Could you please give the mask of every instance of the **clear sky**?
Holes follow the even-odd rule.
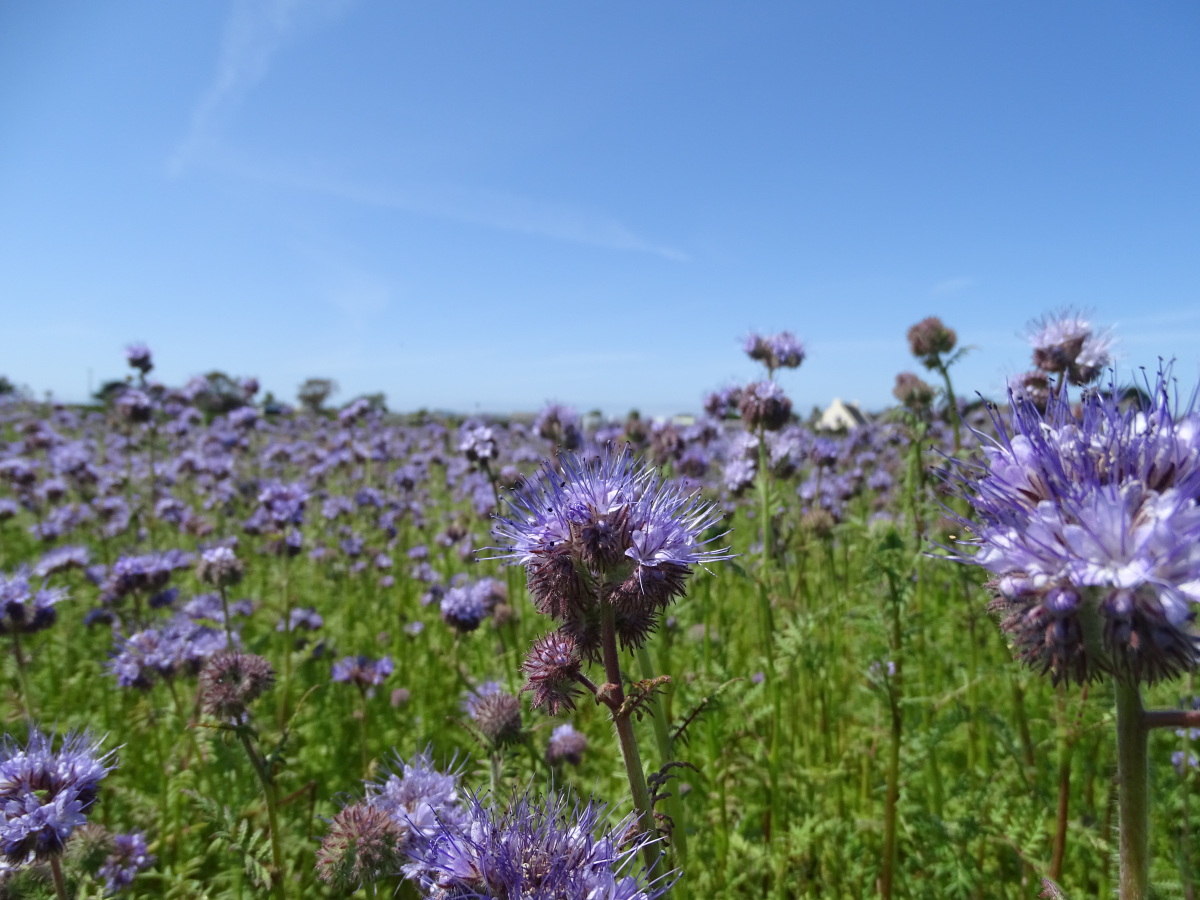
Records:
[[[782,380],[801,411],[838,395],[876,409],[888,404],[895,372],[914,367],[903,335],[913,321],[936,313],[975,349],[959,371],[958,388],[994,394],[1029,361],[1020,334],[1031,317],[1070,304],[1114,327],[1125,368],[1173,355],[1185,380],[1200,375],[1200,3],[1187,2],[740,2],[261,0],[192,3],[7,0],[0,16],[0,374],[72,401],[104,379],[124,374],[123,346],[145,340],[169,383],[215,368],[251,376],[286,399],[307,375],[336,378],[342,399],[382,389],[392,409],[530,410],[551,399],[617,414],[635,406],[654,414],[698,409],[703,392],[756,374],[739,345],[749,331],[793,330],[808,345],[809,361]]]

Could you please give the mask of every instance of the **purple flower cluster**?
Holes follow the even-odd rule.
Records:
[[[1037,320],[1030,325],[1027,337],[1033,348],[1033,364],[1040,373],[1057,375],[1075,385],[1085,385],[1096,381],[1112,360],[1112,338],[1110,332],[1097,332],[1093,325],[1080,313],[1066,308]]]
[[[1200,594],[1200,416],[1191,406],[1178,411],[1168,389],[1168,374],[1160,373],[1149,406],[1123,410],[1113,394],[1086,394],[1077,417],[1062,395],[1052,398],[1044,415],[1029,401],[1014,397],[1008,417],[995,416],[999,437],[984,446],[985,463],[977,467],[962,465],[953,473],[959,490],[973,506],[978,520],[960,519],[960,525],[973,534],[973,553],[956,558],[986,568],[993,576],[994,608],[1003,614],[1002,628],[1011,636],[1020,659],[1057,680],[1089,681],[1106,672],[1130,680],[1151,682],[1193,669],[1200,660],[1200,644],[1193,627]]]
[[[504,586],[492,578],[484,578],[474,583],[450,587],[441,598],[439,606],[442,619],[460,633],[475,631],[487,616],[491,615],[498,603],[504,602],[507,598],[507,592]]]
[[[198,604],[193,608],[180,611],[160,627],[144,629],[117,640],[116,653],[108,664],[109,671],[116,677],[118,685],[148,690],[158,680],[170,680],[180,676],[193,676],[199,673],[207,660],[227,647],[227,637],[224,630],[205,624],[204,619],[219,619],[223,616],[219,609],[204,609],[210,615],[202,615]]]
[[[798,368],[804,361],[806,354],[802,343],[790,332],[785,331],[773,335],[763,336],[753,333],[747,337],[744,343],[744,350],[751,359],[762,362],[772,374],[778,368]]]
[[[439,821],[427,843],[417,849],[418,863],[407,868],[429,898],[524,898],[530,900],[652,900],[663,895],[671,884],[665,879],[648,886],[633,873],[637,854],[651,838],[643,834],[628,838],[634,824],[631,818],[606,828],[605,808],[595,803],[575,804],[556,796],[541,802],[526,795],[512,798],[508,804],[489,808],[477,797],[471,797],[461,822]]]
[[[53,750],[53,738],[31,728],[28,741],[23,747],[6,734],[0,744],[0,859],[11,866],[19,866],[61,854],[67,840],[75,829],[85,823],[87,811],[98,795],[99,781],[115,766],[112,753],[101,753],[99,740],[84,732],[69,733],[64,737],[57,752]]]
[[[9,576],[0,571],[0,634],[27,634],[42,630],[54,624],[57,614],[55,605],[67,597],[65,590],[55,587],[36,589],[30,585],[28,568],[22,567]]]
[[[561,472],[548,462],[509,498],[510,517],[499,518],[494,533],[505,542],[500,554],[524,565],[535,606],[558,622],[561,640],[570,650],[550,655],[567,660],[576,673],[580,652],[594,659],[599,655],[603,621],[610,616],[618,639],[627,647],[639,647],[656,627],[662,610],[675,598],[682,595],[693,566],[730,558],[729,549],[705,547],[722,535],[707,535],[723,518],[716,505],[663,482],[651,468],[634,460],[627,450],[606,450],[598,457],[586,460],[569,453],[560,454]],[[546,685],[570,677],[564,669],[562,679],[546,669],[547,656],[536,645],[526,666],[537,698],[535,679]]]
[[[150,867],[156,861],[156,857],[149,853],[144,835],[139,831],[129,833],[117,834],[113,837],[114,850],[106,857],[98,872],[99,877],[105,881],[105,890],[109,893],[116,893],[130,886],[137,873]]]
[[[364,689],[380,685],[394,670],[394,663],[388,655],[374,661],[366,656],[350,656],[335,662],[332,668],[332,678],[335,682],[352,683]]]

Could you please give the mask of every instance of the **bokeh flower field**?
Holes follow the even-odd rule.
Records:
[[[695,385],[705,414],[665,421],[609,420],[552,403],[535,416],[463,418],[391,414],[366,397],[332,410],[316,382],[296,408],[262,397],[254,379],[204,376],[178,387],[156,383],[150,349],[129,347],[130,375],[93,407],[58,407],[11,391],[0,399],[0,714],[0,896],[225,898],[381,896],[459,898],[926,898],[1139,897],[1136,797],[1148,806],[1143,876],[1165,896],[1195,897],[1200,845],[1192,811],[1200,782],[1195,605],[1200,599],[1200,419],[1169,373],[1112,381],[1111,335],[1064,311],[1031,327],[1034,368],[991,404],[952,380],[957,336],[937,318],[913,326],[909,344],[932,383],[909,371],[896,377],[896,407],[830,431],[797,413],[775,376],[804,362],[805,347],[789,333],[746,339],[763,377],[745,386]]]

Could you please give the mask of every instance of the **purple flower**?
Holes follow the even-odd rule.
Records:
[[[760,427],[768,431],[777,431],[786,424],[791,414],[792,405],[790,400],[779,385],[771,380],[748,384],[742,391],[739,403],[739,410],[748,430],[757,431]]]
[[[985,463],[976,467],[960,464],[950,477],[975,509],[977,521],[960,519],[959,524],[974,537],[964,543],[975,552],[954,557],[992,572],[993,608],[1003,614],[1002,628],[1012,636],[1020,659],[1059,680],[1069,678],[1083,683],[1105,673],[1148,683],[1194,668],[1200,659],[1193,625],[1200,597],[1200,417],[1191,406],[1178,411],[1167,389],[1169,373],[1160,373],[1148,408],[1122,410],[1113,393],[1085,395],[1078,419],[1062,394],[1052,398],[1044,415],[1029,401],[1013,397],[1008,417],[995,416],[999,437],[984,444]]]
[[[494,430],[490,427],[483,425],[464,425],[460,433],[460,440],[457,448],[472,462],[485,462],[494,458],[497,452],[497,447]]]
[[[352,683],[364,688],[380,685],[394,670],[394,664],[388,655],[378,660],[373,660],[366,656],[344,657],[334,664],[332,670],[332,677],[335,682]]]
[[[227,648],[227,636],[223,630],[204,624],[186,611],[181,611],[160,628],[148,628],[126,637],[118,637],[116,651],[107,666],[121,687],[135,687],[146,691],[158,680],[170,680],[181,675],[196,675],[210,658]],[[211,617],[220,620],[223,615],[218,607]]]
[[[598,647],[601,602],[616,607],[616,630],[626,646],[639,646],[656,625],[659,612],[682,593],[693,566],[731,558],[727,548],[713,549],[705,547],[724,534],[705,535],[722,521],[722,512],[713,504],[662,481],[654,470],[632,458],[626,450],[605,450],[601,456],[586,460],[565,452],[560,455],[561,472],[548,462],[509,498],[510,517],[499,518],[494,533],[504,541],[500,554],[525,566],[534,602],[540,611],[556,619],[579,640],[582,651],[591,655]]]
[[[542,409],[533,425],[533,432],[553,443],[558,449],[571,451],[576,450],[582,445],[582,432],[580,427],[578,414],[571,408],[558,404],[551,403]]]
[[[104,879],[106,892],[116,893],[131,885],[137,873],[150,867],[156,861],[156,857],[149,853],[144,836],[139,830],[125,834],[118,834],[113,837],[114,849],[105,859],[98,872],[99,876]]]
[[[81,546],[63,546],[51,550],[44,554],[33,569],[34,574],[43,578],[53,574],[73,568],[86,568],[90,560],[90,554],[88,548]]]
[[[115,765],[111,753],[100,753],[100,741],[84,731],[65,735],[57,753],[52,750],[53,739],[32,728],[27,743],[22,747],[6,734],[0,744],[0,857],[11,866],[20,866],[61,854],[72,831],[86,821],[86,812],[98,795],[99,782]]]
[[[553,728],[546,752],[547,761],[552,765],[562,762],[577,766],[581,763],[582,756],[588,745],[588,740],[585,734],[578,731],[568,722]]]
[[[125,353],[128,364],[133,368],[137,369],[144,375],[148,373],[153,368],[151,352],[145,344],[141,343],[135,343],[126,347]]]
[[[750,358],[763,363],[771,373],[777,368],[797,368],[802,364],[806,355],[803,345],[791,332],[786,331],[764,337],[753,333],[744,341],[744,350]]]
[[[1099,378],[1104,368],[1111,364],[1112,337],[1108,332],[1097,333],[1092,324],[1080,313],[1067,308],[1030,323],[1027,337],[1033,348],[1033,363],[1041,372],[1064,375],[1075,385],[1089,384]]]
[[[320,629],[323,625],[323,618],[313,607],[291,609],[288,620],[280,619],[276,626],[276,631],[295,631],[299,630],[312,631]]]
[[[508,803],[487,808],[478,797],[471,797],[462,823],[441,822],[426,846],[417,848],[418,863],[407,868],[430,897],[527,898],[531,900],[651,900],[664,894],[671,884],[667,879],[646,885],[633,873],[638,852],[651,839],[644,834],[628,839],[632,818],[605,828],[605,808],[593,802],[573,805],[557,795],[541,802],[526,795],[512,798]]]
[[[0,571],[0,634],[29,634],[48,628],[56,621],[55,605],[67,597],[66,591],[59,588],[44,588],[37,590],[30,585],[28,568],[22,567],[9,577]]]
[[[410,853],[444,827],[454,829],[460,821],[458,771],[443,773],[433,767],[431,753],[427,750],[416,755],[408,763],[398,760],[397,771],[386,774],[382,781],[365,783],[365,803],[387,813],[407,829],[406,851]]]
[[[441,617],[445,622],[459,632],[464,633],[476,630],[489,612],[484,597],[469,587],[460,586],[450,588],[441,599],[440,606]]]

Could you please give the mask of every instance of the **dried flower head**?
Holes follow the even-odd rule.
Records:
[[[910,372],[902,372],[897,375],[893,393],[894,397],[903,405],[914,412],[920,413],[929,409],[935,397],[935,392],[933,388],[915,374]]]
[[[558,631],[554,631],[537,638],[521,668],[528,678],[521,692],[532,691],[534,708],[544,708],[551,715],[557,715],[562,709],[574,709],[574,699],[580,688],[577,678],[581,671],[582,657],[576,640],[571,634]]]

